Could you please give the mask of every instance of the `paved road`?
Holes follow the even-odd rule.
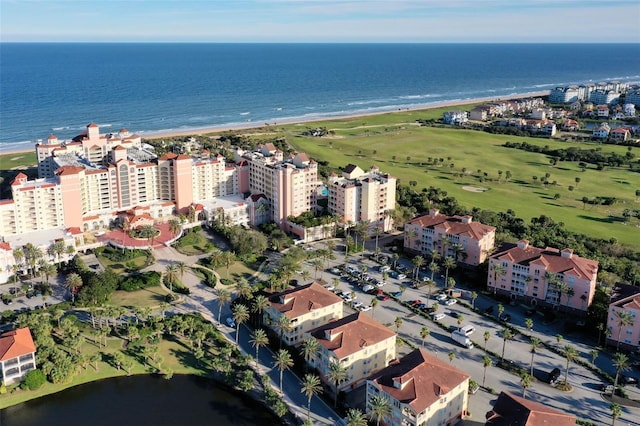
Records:
[[[199,312],[207,319],[216,325],[229,341],[235,342],[236,330],[224,324],[224,318],[231,314],[229,306],[223,307],[221,318],[223,324],[217,323],[218,307],[217,298],[213,290],[201,284],[200,280],[188,270],[182,279],[183,283],[190,288],[191,294],[184,298],[184,302],[175,307],[175,312],[180,313]],[[302,384],[301,379],[288,369],[283,375],[283,396],[296,416],[301,419],[305,419],[307,415],[307,397],[301,392]],[[314,396],[311,402],[311,415],[315,425],[333,425],[339,418],[332,408],[326,405],[320,397]],[[164,248],[155,251],[157,262],[151,269],[163,270],[168,262],[183,261],[189,265],[193,264],[195,258],[182,255],[172,248]],[[259,355],[259,368],[261,372],[268,372],[274,386],[279,389],[279,370],[274,367],[274,354],[267,348],[261,348]],[[247,326],[242,323],[238,340],[239,347],[245,353],[255,357],[255,348],[250,344],[251,332]]]

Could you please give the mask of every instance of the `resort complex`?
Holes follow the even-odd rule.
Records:
[[[77,137],[63,141],[52,135],[36,144],[38,178],[16,169],[8,181],[11,198],[0,200],[0,280],[7,321],[12,323],[0,337],[1,393],[8,389],[13,397],[39,388],[46,381],[62,390],[83,367],[87,377],[97,377],[100,364],[113,376],[153,372],[170,379],[174,369],[218,379],[243,392],[251,391],[288,424],[409,426],[469,424],[506,425],[575,424],[577,416],[590,420],[625,416],[633,419],[640,393],[631,389],[637,374],[630,373],[640,346],[640,290],[620,277],[636,265],[630,259],[623,272],[603,274],[618,253],[632,253],[611,241],[570,233],[544,215],[528,224],[513,212],[462,206],[439,187],[416,189],[417,181],[401,182],[385,169],[401,173],[405,165],[395,156],[365,168],[353,163],[349,152],[339,165],[297,151],[282,138],[263,137],[262,129],[243,140],[217,135],[186,139],[147,140],[126,130],[103,134],[93,122]],[[579,118],[588,110],[599,116],[636,113],[617,93],[633,100],[634,90],[610,83],[593,87],[554,89],[555,107],[539,97],[495,101],[442,113],[442,120],[415,120],[416,130],[428,125],[449,135],[477,130],[546,139],[580,131]],[[410,165],[420,172],[450,180],[476,197],[518,187],[512,172],[472,170],[443,155]],[[586,136],[610,144],[631,144],[638,129],[599,123]],[[340,138],[324,128],[295,130],[306,142],[331,148]],[[599,407],[596,411],[577,415],[576,402]],[[526,142],[507,142],[500,149],[531,148]],[[556,185],[549,175],[539,182],[545,190]],[[119,306],[111,305],[115,292],[125,293]],[[584,382],[603,381],[595,386],[575,386]],[[316,146],[300,145],[314,154]],[[319,394],[330,404],[316,403]]]

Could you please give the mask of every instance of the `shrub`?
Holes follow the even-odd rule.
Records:
[[[134,291],[142,289],[149,287],[156,286],[160,285],[160,273],[153,271],[142,273],[131,276],[126,279],[119,285],[119,289],[126,291]]]
[[[23,384],[22,383],[23,388],[30,390],[35,390],[41,387],[46,381],[46,377],[44,373],[39,369],[35,369],[28,372],[24,377]]]

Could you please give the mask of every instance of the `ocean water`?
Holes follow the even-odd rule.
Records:
[[[81,133],[89,122],[99,123],[103,132],[125,128],[145,136],[160,132],[284,122],[429,106],[440,102],[546,91],[556,86],[613,80],[632,82],[640,81],[640,44],[208,44],[118,43],[114,44],[0,43],[0,151],[31,148],[35,139],[45,139],[51,132],[63,140]]]

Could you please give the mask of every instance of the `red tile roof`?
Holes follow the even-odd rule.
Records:
[[[0,337],[0,361],[4,361],[32,353],[36,351],[35,345],[29,329],[25,327],[3,333]]]
[[[310,331],[311,335],[318,340],[319,344],[333,352],[338,359],[343,359],[370,346],[395,337],[396,333],[374,320],[369,316],[361,312],[359,312],[331,322]]]
[[[63,166],[59,168],[55,171],[56,175],[71,175],[76,174],[84,170],[84,167],[67,165],[68,166]]]
[[[448,216],[440,214],[432,214],[422,216],[412,219],[409,223],[414,225],[418,225],[423,228],[440,229],[451,235],[455,235],[466,236],[476,240],[480,240],[486,235],[496,230],[495,227],[472,221],[471,219],[460,216]]]
[[[7,250],[5,251],[10,251],[12,250],[10,244],[5,242],[0,242],[0,249]]]
[[[93,123],[91,123],[86,126],[88,128],[92,128],[99,127],[98,125],[92,122]]]
[[[269,297],[269,301],[272,307],[291,319],[297,318],[312,311],[343,302],[341,298],[326,289],[316,281],[311,284],[284,291],[273,295]]]
[[[591,281],[597,275],[598,267],[598,262],[594,260],[583,258],[577,255],[563,256],[561,251],[557,249],[548,247],[544,249],[529,246],[527,242],[522,241],[520,245],[511,243],[503,243],[491,257],[493,259],[505,260],[522,265],[543,265],[545,270],[550,272],[573,275]],[[564,250],[566,254],[567,249]]]
[[[502,392],[497,399],[493,409],[486,414],[487,422],[484,424],[492,426],[510,426],[514,425],[529,426],[541,426],[545,425],[562,426],[574,426],[576,421],[576,417],[558,410],[548,407],[540,403],[525,399],[506,392]]]
[[[72,234],[73,235],[78,235],[83,234],[83,231],[78,227],[70,227],[69,229],[68,227],[68,232]]]
[[[370,379],[381,389],[396,400],[411,406],[416,413],[420,413],[437,401],[450,391],[467,380],[470,376],[464,372],[428,353],[423,349],[416,349],[395,363],[388,366],[374,375]]]

